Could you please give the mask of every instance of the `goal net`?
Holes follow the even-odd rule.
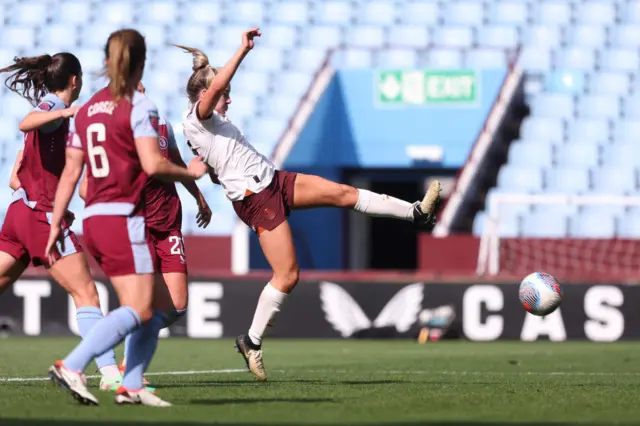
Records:
[[[560,279],[601,280],[611,279],[640,281],[640,196],[626,196],[591,195],[587,196],[571,195],[493,194],[487,200],[485,220],[482,232],[478,258],[477,273],[481,276],[524,276],[535,271],[543,271],[556,276]]]

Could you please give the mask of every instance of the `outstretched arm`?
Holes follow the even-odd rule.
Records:
[[[225,90],[228,86],[243,59],[254,46],[254,38],[262,35],[258,28],[252,28],[242,34],[242,45],[214,78],[204,95],[198,104],[197,112],[198,118],[203,119],[210,117],[214,110],[215,106]]]
[[[80,107],[81,106],[75,106],[67,108],[49,111],[41,111],[37,109],[30,112],[19,124],[19,130],[23,132],[28,132],[37,129],[39,129],[51,123],[64,118],[73,117]]]

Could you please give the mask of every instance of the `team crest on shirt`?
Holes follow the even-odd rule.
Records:
[[[39,109],[46,112],[46,111],[50,111],[55,105],[54,102],[50,101],[42,101],[38,106]]]
[[[166,137],[162,136],[160,136],[159,139],[159,145],[162,150],[167,149],[168,145],[168,141]]]

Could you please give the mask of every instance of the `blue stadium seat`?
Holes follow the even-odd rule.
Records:
[[[283,68],[284,60],[284,53],[281,49],[262,47],[260,49],[256,49],[251,52],[251,55],[248,55],[243,62],[247,69],[252,69],[266,71],[276,71]]]
[[[341,27],[333,25],[318,25],[314,26],[310,26],[303,31],[302,38],[304,45],[312,47],[319,47],[324,49],[337,47],[344,43],[344,37],[343,30]]]
[[[40,47],[47,45],[55,46],[55,52],[67,49],[72,50],[78,47],[79,30],[74,24],[52,24],[47,26],[42,30],[38,32],[38,43]]]
[[[206,46],[213,44],[212,39],[213,30],[210,27],[200,24],[189,23],[191,24],[183,24],[172,26],[171,33],[171,42],[177,44],[188,46]]]
[[[253,26],[259,26],[265,19],[265,2],[258,0],[237,0],[228,3],[225,16],[227,21],[231,23]]]
[[[626,204],[619,204],[607,203],[605,204],[586,204],[581,206],[579,213],[588,215],[595,214],[600,214],[613,216],[617,218],[624,216],[626,209]]]
[[[624,118],[628,120],[633,120],[640,119],[640,95],[633,95],[635,96],[628,97],[623,100],[623,104]]]
[[[45,24],[48,20],[52,13],[53,9],[50,4],[44,1],[38,1],[30,0],[32,1],[20,2],[13,2],[14,4],[9,15],[9,23],[16,25],[32,26]]]
[[[440,18],[440,12],[439,3],[435,2],[420,0],[410,0],[402,3],[400,6],[400,21],[404,24],[427,25],[435,25],[439,24]]]
[[[640,238],[640,214],[636,210],[632,210],[621,218],[618,222],[618,236],[622,238],[630,238],[635,239]]]
[[[487,214],[483,211],[479,211],[474,218],[473,224],[472,227],[472,235],[479,237],[483,235],[486,215]]]
[[[616,222],[614,216],[605,212],[593,211],[585,211],[587,212],[582,212],[570,218],[569,224],[569,236],[576,238],[613,238],[616,233]]]
[[[590,188],[590,179],[589,172],[587,169],[580,167],[576,168],[560,167],[547,170],[546,175],[546,192],[561,194],[583,194],[589,192]]]
[[[299,48],[294,50],[287,55],[287,67],[292,70],[307,71],[315,72],[319,70],[321,66],[327,57],[327,52],[323,49],[308,47],[306,48]]]
[[[173,46],[171,46],[166,49],[160,50],[157,55],[151,56],[151,64],[153,64],[154,68],[166,71],[173,71],[173,70],[191,73],[192,61],[192,55],[183,51],[183,50]],[[223,49],[214,49],[213,52],[207,52],[210,62],[214,66],[219,66],[224,64],[230,58],[234,51],[225,52]],[[225,57],[220,62],[216,56],[219,52],[226,53]],[[191,47],[202,48],[202,45],[196,44]],[[186,84],[186,78],[183,83]]]
[[[363,49],[351,48],[336,52],[332,58],[332,63],[338,67],[343,68],[371,68],[373,61],[373,56],[371,50]]]
[[[357,15],[358,23],[391,26],[396,22],[398,9],[397,4],[390,0],[372,0],[361,3]]]
[[[164,69],[160,72],[148,73],[144,79],[144,83],[150,98],[155,101],[158,96],[162,95],[166,95],[168,91],[167,87],[174,91],[179,85],[183,91],[186,84],[186,80],[182,81],[179,77],[179,75],[175,70],[169,69]]]
[[[231,101],[230,112],[235,116],[241,115],[244,116],[253,116],[257,114],[259,101],[256,95],[249,93],[236,91],[236,92],[231,94]],[[239,90],[243,90],[240,87]]]
[[[564,125],[562,120],[558,117],[544,117],[528,116],[523,121],[521,127],[521,135],[522,139],[530,140],[535,142],[544,141],[561,142],[564,138]]]
[[[609,35],[610,42],[613,47],[634,48],[640,47],[640,28],[638,25],[624,24],[618,24],[610,28],[610,37]]]
[[[590,76],[589,83],[589,92],[595,94],[599,94],[603,95],[607,94],[614,95],[624,95],[629,93],[630,89],[630,78],[628,74],[620,72],[603,72],[599,73],[595,73]]]
[[[103,68],[105,59],[103,51],[97,48],[84,48],[76,51],[75,54],[81,62],[83,69],[83,73],[88,75],[90,72],[97,71]]]
[[[558,203],[543,202],[539,203],[532,204],[531,210],[533,213],[540,214],[546,214],[555,217],[562,217],[566,218],[573,215],[577,213],[579,209],[579,205],[572,203]],[[560,194],[551,194],[554,195],[562,195]]]
[[[534,72],[547,71],[552,68],[552,58],[550,50],[546,48],[528,48],[526,47],[522,49],[518,62],[519,66],[523,68],[526,71]]]
[[[149,0],[143,4],[137,9],[138,21],[144,23],[162,23],[170,25],[174,24],[177,16],[179,16],[179,6],[178,2],[169,0]]]
[[[612,71],[635,72],[640,68],[640,58],[637,49],[623,48],[610,48],[600,52],[599,66],[604,71]]]
[[[462,66],[462,52],[458,49],[436,48],[428,50],[424,58],[423,65],[434,68],[458,68]]]
[[[101,20],[101,23],[108,23],[120,25],[128,25],[132,23],[134,18],[134,4],[130,1],[110,1],[108,2],[100,2],[96,4],[95,16]],[[97,25],[91,25],[94,29]]]
[[[600,24],[612,24],[616,19],[617,12],[615,3],[606,1],[588,0],[583,2],[575,8],[575,16],[576,22],[589,25]]]
[[[605,45],[607,41],[607,30],[605,26],[590,24],[581,24],[568,28],[566,31],[566,39],[567,43],[574,46],[598,48]]]
[[[596,64],[596,56],[594,51],[588,48],[570,47],[556,51],[555,57],[556,61],[555,62],[558,68],[589,71],[594,69]]]
[[[347,37],[350,45],[355,47],[378,48],[384,44],[386,40],[386,35],[384,29],[378,26],[354,26],[347,30]]]
[[[504,218],[512,216],[522,215],[531,211],[531,204],[527,203],[510,203],[502,202],[497,204],[498,209],[497,213],[500,218]],[[490,214],[492,209],[496,207],[492,207],[495,203],[494,199],[499,196],[510,195],[510,194],[521,195],[521,193],[504,190],[494,187],[488,191],[485,202],[485,211]]]
[[[568,230],[567,216],[557,215],[551,215],[544,211],[535,211],[524,216],[522,220],[522,236],[532,238],[562,238],[567,236]]]
[[[504,69],[508,66],[506,54],[503,50],[477,48],[466,51],[464,56],[463,65],[468,68],[483,69]]]
[[[451,1],[442,3],[444,7],[443,14],[444,22],[453,25],[467,25],[474,26],[481,25],[484,20],[484,3],[471,0],[459,0],[457,1]]]
[[[4,96],[1,101],[2,105],[1,109],[3,116],[9,117],[13,117],[15,119],[21,119],[25,117],[33,108],[33,107],[29,102],[22,98],[14,94],[9,95],[11,96]]]
[[[235,50],[239,43],[241,35],[247,29],[246,26],[238,24],[228,24],[214,27],[213,41],[217,47],[233,48]],[[251,52],[254,53],[259,49],[255,49],[256,50]],[[260,43],[259,39],[256,43]],[[248,55],[249,58],[252,55]],[[220,64],[221,67],[224,64]]]
[[[256,118],[247,129],[247,133],[253,146],[261,153],[266,156],[270,157],[276,144],[286,129],[288,123],[280,119],[266,118]]]
[[[490,11],[488,15],[489,22],[499,24],[512,24],[525,26],[528,22],[529,18],[529,3],[517,0],[502,0],[500,1],[496,1],[490,2]]]
[[[569,122],[568,124],[567,131],[568,139],[576,141],[591,141],[601,143],[607,143],[610,139],[611,130],[609,121],[602,119],[587,119],[581,118]]]
[[[288,25],[269,25],[262,29],[263,34],[260,39],[261,45],[269,47],[275,47],[285,49],[291,49],[297,46],[299,29],[294,26]]]
[[[430,35],[428,29],[422,26],[416,25],[398,25],[388,28],[387,37],[387,42],[390,47],[408,47],[422,49],[420,48],[425,48],[429,45]]]
[[[386,49],[379,51],[374,54],[374,63],[376,67],[385,67],[408,68],[416,68],[418,59],[416,51],[413,49],[404,49],[396,48],[394,49]]]
[[[572,96],[561,94],[540,93],[531,100],[531,114],[539,117],[556,118],[569,118],[574,116],[574,100]]]
[[[549,0],[547,1],[540,1],[533,3],[534,13],[534,22],[547,24],[548,25],[565,25],[571,22],[573,15],[573,8],[571,3],[563,0]]]
[[[91,20],[93,5],[92,3],[84,0],[67,0],[59,3],[55,6],[60,10],[64,10],[64,13],[56,13],[52,18],[57,22],[79,24],[85,24]]]
[[[634,1],[630,1],[622,5],[621,9],[620,16],[623,22],[631,24],[640,24],[640,3]]]
[[[517,166],[519,167],[512,167],[507,164],[498,171],[497,184],[498,188],[504,191],[523,192],[540,192],[543,187],[543,174],[540,168],[531,166],[527,167]]]
[[[233,79],[233,85],[232,89],[236,87],[241,88],[243,92],[258,95],[265,95],[269,90],[273,81],[280,80],[276,77],[272,76],[265,72],[245,70],[240,68]]]
[[[589,142],[582,140],[574,140],[558,146],[556,156],[558,167],[579,167],[586,168],[598,166],[600,161],[600,146],[595,142]]]
[[[345,1],[328,0],[328,1],[319,2],[315,3],[315,8],[312,15],[316,23],[327,24],[334,24],[347,25],[351,24],[353,17],[353,12],[351,3],[345,0]]]
[[[278,76],[281,77],[273,80],[273,93],[283,95],[302,97],[308,90],[312,82],[312,74],[305,72],[283,72]]]
[[[478,35],[478,44],[484,47],[505,48],[503,49],[514,48],[519,45],[519,33],[517,27],[506,25],[486,25],[488,26],[481,27],[477,29]]]
[[[104,48],[105,42],[108,38],[110,34],[118,28],[118,24],[112,22],[98,26],[88,25],[81,27],[79,41],[81,47],[89,48],[102,49]]]
[[[434,38],[433,40],[435,45],[445,47],[451,47],[460,48],[471,47],[475,41],[475,36],[473,28],[465,26],[442,26],[435,29],[433,34]]]
[[[619,120],[614,123],[614,129],[613,133],[614,139],[616,143],[637,143],[640,132],[640,119],[636,120]]]
[[[604,194],[614,194],[621,195],[627,193],[632,193],[636,191],[638,186],[636,169],[631,166],[626,166],[618,164],[610,164],[593,170],[593,192]]]
[[[637,165],[640,165],[640,145],[637,144],[637,140],[632,143],[617,143],[605,147],[602,158],[603,162],[603,165],[614,167],[618,166],[621,167],[629,167]]]
[[[508,158],[508,164],[514,166],[549,167],[553,162],[553,145],[541,143],[541,144],[518,141],[512,143],[509,149]]]
[[[0,31],[0,36],[3,41],[3,47],[9,47],[17,49],[31,49],[35,44],[35,30],[33,27],[25,26],[4,26]]]
[[[297,111],[301,98],[297,96],[275,94],[262,100],[259,108],[265,118],[274,118],[279,120],[285,122],[292,118],[293,114]]]
[[[271,20],[276,23],[292,24],[299,25],[304,25],[308,23],[310,15],[309,4],[304,1],[297,1],[279,1],[273,4],[272,5],[268,15]]]
[[[197,1],[191,0],[182,5],[179,9],[182,20],[183,23],[188,24],[217,25],[222,19],[222,15],[223,11],[222,7],[222,3],[209,1],[205,0],[201,1]],[[274,19],[278,19],[279,14],[278,16],[274,16]]]
[[[586,85],[586,80],[584,72],[561,70],[552,70],[544,74],[544,90],[551,93],[572,94],[571,95],[584,93]]]
[[[145,38],[146,44],[148,49],[155,49],[166,48],[167,42],[167,33],[166,29],[163,25],[151,24],[140,24],[135,27]]]
[[[621,112],[621,102],[619,97],[614,95],[584,95],[577,101],[577,108],[578,116],[585,118],[603,119],[606,118],[617,118]]]
[[[558,27],[541,24],[535,25],[536,24],[524,27],[523,34],[523,42],[525,46],[530,48],[535,47],[547,47],[554,48],[560,46],[563,42],[564,38],[562,28]]]

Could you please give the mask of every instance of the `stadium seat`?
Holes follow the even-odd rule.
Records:
[[[298,35],[299,31],[296,27],[289,25],[270,25],[262,29],[263,33],[260,40],[262,46],[272,47],[284,49],[291,49],[297,47],[298,43]]]
[[[3,41],[3,47],[8,47],[16,49],[29,49],[34,47],[35,43],[35,30],[33,27],[25,26],[4,26],[0,31],[0,35]]]
[[[555,60],[556,67],[564,69],[589,71],[594,69],[596,65],[596,56],[594,51],[589,48],[577,47],[570,47],[556,51]]]
[[[610,139],[610,132],[611,134],[610,123],[605,119],[589,119],[579,118],[568,123],[567,130],[567,135],[569,140],[577,141],[607,143]]]
[[[589,92],[594,94],[603,95],[609,94],[610,95],[624,95],[629,93],[630,89],[630,79],[628,74],[620,72],[602,72],[592,74],[589,79]]]
[[[531,166],[527,167],[517,166],[519,167],[513,167],[508,164],[508,165],[502,167],[498,173],[497,182],[498,188],[504,191],[521,192],[540,192],[543,187],[543,175],[540,168]]]
[[[55,52],[50,52],[53,53],[67,49],[72,51],[78,47],[79,28],[73,24],[68,23],[66,24],[52,24],[47,26],[45,30],[39,31],[37,37],[39,46],[55,46]]]
[[[508,24],[525,26],[529,19],[529,3],[516,0],[503,0],[501,1],[496,1],[490,2],[490,11],[488,14],[488,18],[489,22],[497,24]]]
[[[102,50],[95,48],[83,48],[76,51],[75,54],[81,62],[83,69],[83,73],[86,74],[97,71],[103,68],[104,64],[104,53]]]
[[[428,50],[424,56],[423,64],[421,65],[436,68],[458,68],[462,66],[462,55],[461,51],[457,49],[438,48],[434,48]]]
[[[259,0],[236,0],[227,4],[226,12],[225,16],[227,21],[234,24],[238,24],[250,26],[260,26],[265,19],[265,3]]]
[[[205,25],[192,23],[188,24],[175,25],[171,27],[171,34],[170,39],[172,43],[193,47],[194,46],[207,46],[211,44],[215,45],[216,44],[212,38],[214,32],[211,27]]]
[[[337,47],[343,44],[344,38],[343,29],[340,27],[332,25],[315,25],[307,28],[303,31],[301,37],[305,46],[324,49]]]
[[[620,167],[630,167],[636,165],[640,165],[640,145],[638,145],[637,140],[632,143],[618,143],[606,146],[602,155],[603,165],[608,166],[615,167],[616,165]]]
[[[516,27],[508,25],[488,25],[486,26],[477,28],[478,38],[478,43],[480,46],[487,47],[507,49],[507,48],[512,49],[519,45],[519,33]]]
[[[619,237],[624,238],[628,238],[635,239],[640,238],[640,215],[636,210],[631,211],[622,217],[618,222],[617,232]]]
[[[256,118],[246,130],[249,139],[252,144],[259,152],[268,157],[270,157],[275,146],[278,141],[283,134],[288,124],[288,122],[279,119],[267,118]]]
[[[547,25],[565,25],[571,22],[573,15],[573,6],[570,2],[559,0],[549,0],[547,1],[540,1],[533,3],[534,13],[533,12],[534,22],[539,23],[543,23]]]
[[[562,217],[566,218],[571,216],[577,213],[579,209],[578,205],[573,203],[557,202],[541,202],[539,203],[534,203],[531,207],[531,212],[538,214],[545,214],[556,217]],[[549,194],[555,196],[562,196],[562,194]]]
[[[463,62],[464,67],[476,69],[505,69],[507,66],[507,58],[504,51],[495,49],[486,49],[479,48],[475,49],[471,49],[465,52]]]
[[[640,119],[640,94],[637,94],[630,97],[625,98],[623,101],[623,108],[624,118],[628,120],[633,120]]]
[[[179,9],[180,15],[184,24],[216,25],[222,20],[223,10],[223,3],[204,0],[205,1],[197,1],[191,0],[182,5]],[[273,15],[275,20],[282,16],[282,13],[277,15]],[[292,2],[296,4],[300,2]]]
[[[620,16],[622,18],[622,22],[630,24],[640,24],[640,3],[634,1],[625,2],[621,7],[621,11]]]
[[[256,49],[247,56],[243,62],[243,65],[247,67],[247,69],[252,69],[264,71],[276,71],[283,68],[284,60],[284,53],[281,49],[262,47],[260,49]],[[226,59],[230,58],[230,56]]]
[[[100,18],[101,21],[106,23],[120,25],[128,25],[132,23],[134,19],[134,13],[135,7],[132,1],[110,1],[106,2],[100,2],[96,4],[95,16]],[[96,27],[96,25],[91,25],[92,29]]]
[[[366,49],[361,49],[351,48],[336,52],[332,58],[332,63],[336,66],[343,68],[370,68],[373,63],[373,55],[371,51]]]
[[[118,28],[118,24],[113,22],[95,27],[91,25],[86,25],[81,27],[79,41],[81,47],[88,48],[103,49],[106,41],[111,33]]]
[[[522,49],[518,62],[519,66],[523,68],[525,71],[534,72],[543,72],[552,68],[552,60],[551,51],[546,48],[530,48],[526,47]]]
[[[493,209],[498,208],[497,213],[500,218],[505,218],[509,216],[515,216],[525,214],[531,212],[531,204],[518,202],[504,202],[496,203],[494,198],[515,195],[521,195],[521,193],[505,190],[498,188],[491,188],[488,192],[485,201],[485,211],[489,214],[493,212]]]
[[[435,28],[433,34],[433,41],[436,46],[460,48],[471,47],[475,42],[475,36],[473,28],[465,26],[440,26],[442,27]]]
[[[146,23],[166,24],[170,25],[174,24],[177,16],[179,16],[179,6],[178,2],[169,0],[151,0],[143,3],[137,10],[137,22]]]
[[[20,120],[26,116],[33,108],[28,101],[15,94],[11,94],[8,96],[4,96],[2,99],[2,105],[1,109],[3,116],[9,117],[13,117],[14,121],[16,119]]]
[[[619,97],[614,95],[583,95],[577,102],[577,108],[578,116],[582,118],[605,119],[617,118],[621,112],[621,102]]]
[[[640,28],[638,25],[626,24],[620,24],[611,26],[609,38],[610,42],[613,47],[630,48],[636,48],[640,47]]]
[[[603,194],[614,194],[621,195],[627,193],[632,193],[636,191],[638,187],[637,173],[635,168],[631,165],[611,164],[593,170],[593,192]]]
[[[407,47],[421,49],[425,48],[428,46],[430,39],[430,35],[428,29],[422,26],[416,25],[396,25],[389,28],[387,34],[387,42],[390,47]]]
[[[351,3],[345,0],[342,1],[338,0],[327,0],[329,1],[316,2],[312,16],[315,22],[321,24],[333,24],[344,25],[346,26],[351,24],[353,17],[353,12]]]
[[[536,166],[542,168],[546,168],[553,164],[553,144],[545,144],[529,143],[521,141],[516,141],[511,144],[508,155],[508,164],[511,166]]]
[[[572,96],[562,94],[540,93],[531,101],[531,111],[533,116],[552,118],[569,118],[574,116],[574,100]]]
[[[439,3],[435,2],[420,0],[410,0],[403,2],[400,6],[400,22],[403,24],[426,25],[436,25],[440,23],[440,10]]]
[[[616,218],[621,218],[625,213],[627,207],[623,204],[607,203],[605,204],[587,204],[581,205],[579,210],[579,214],[588,215],[607,215],[612,216]]]
[[[30,0],[31,1],[19,2],[13,2],[14,4],[9,15],[8,15],[10,24],[24,26],[32,26],[45,24],[49,19],[53,11],[51,5],[44,1],[40,1]]]
[[[603,26],[595,24],[581,24],[568,28],[566,31],[566,40],[569,45],[580,47],[598,48],[605,45],[607,41],[607,29]]]
[[[301,98],[298,96],[275,94],[262,100],[259,108],[263,117],[276,119],[282,122],[286,122],[292,118],[293,114],[297,111]]]
[[[554,48],[560,46],[563,42],[563,37],[564,39],[562,28],[554,26],[544,25],[541,24],[537,25],[534,24],[526,27],[524,30],[523,39],[524,46],[528,48],[542,47],[547,48]]]
[[[78,24],[85,24],[91,21],[93,3],[83,0],[67,0],[59,3],[55,6],[60,10],[64,10],[66,12],[54,14],[52,17],[55,22]]]
[[[472,227],[472,232],[473,236],[478,237],[482,236],[483,234],[485,222],[486,214],[484,211],[479,211],[474,218],[473,224]]]
[[[575,8],[575,16],[576,22],[588,25],[607,24],[612,24],[616,19],[617,12],[616,9],[616,4],[612,2],[595,0],[585,0],[580,5]]]
[[[613,238],[616,233],[616,221],[614,216],[603,211],[586,211],[573,216],[569,219],[569,236],[575,238]]]
[[[353,26],[347,30],[347,34],[346,36],[351,46],[369,48],[379,48],[386,42],[386,35],[384,29],[378,26]]]
[[[522,236],[532,238],[562,238],[567,236],[568,231],[567,216],[559,215],[551,215],[544,211],[535,211],[523,216],[522,223]]]
[[[587,169],[580,167],[574,168],[562,167],[558,167],[547,170],[546,175],[546,192],[550,193],[565,194],[584,194],[590,191],[590,179],[589,172]]]
[[[521,128],[521,135],[522,139],[530,140],[536,143],[544,141],[561,142],[564,138],[564,126],[563,121],[557,117],[544,118],[546,117],[527,116],[523,121]]]
[[[294,50],[287,55],[287,68],[296,71],[301,71],[314,72],[318,71],[327,57],[327,52],[323,49],[308,47],[310,48],[299,48]]]
[[[273,81],[279,80],[265,72],[247,70],[240,68],[233,79],[233,88],[237,87],[242,89],[243,92],[258,95],[265,95],[269,90]]]
[[[148,49],[154,49],[165,48],[167,44],[167,32],[166,28],[162,25],[152,24],[140,24],[135,27],[145,38],[146,44]]]
[[[396,4],[390,0],[370,0],[360,4],[357,15],[357,21],[362,24],[381,25],[391,26],[396,22],[398,9]]]
[[[312,82],[312,74],[305,72],[283,72],[278,79],[274,79],[273,94],[302,97],[307,92]]]
[[[620,144],[629,143],[638,143],[638,135],[640,135],[640,119],[638,120],[619,120],[614,123],[613,131],[614,139],[617,143],[622,143]]]
[[[297,1],[279,1],[272,4],[269,10],[268,16],[272,22],[285,24],[306,25],[308,22],[310,17],[309,4],[304,1]]]
[[[556,159],[558,167],[579,167],[586,168],[598,166],[600,161],[600,146],[595,142],[588,142],[584,140],[574,140],[558,146],[556,154]]]
[[[600,52],[599,68],[604,71],[636,72],[640,66],[640,59],[637,48],[610,48]]]
[[[379,67],[413,68],[417,67],[417,54],[415,50],[409,49],[386,49],[379,51],[374,54],[374,66]]]
[[[228,25],[223,25],[214,27],[213,38],[214,44],[218,47],[232,48],[235,50],[239,43],[241,35],[247,29],[246,26],[238,24]],[[253,50],[252,54],[256,52]],[[248,55],[249,58],[252,55]],[[198,46],[202,46],[201,44]]]
[[[569,94],[571,95],[584,93],[586,82],[585,73],[577,71],[555,70],[545,73],[544,80],[544,88],[546,92],[551,93]]]
[[[459,0],[457,1],[443,2],[444,9],[442,11],[445,24],[456,25],[463,25],[474,26],[481,25],[484,20],[484,3],[472,0]]]

